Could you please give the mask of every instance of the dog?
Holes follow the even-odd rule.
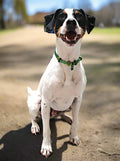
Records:
[[[62,111],[62,114],[71,107],[73,119],[70,131],[70,142],[75,145],[79,145],[80,141],[77,133],[78,123],[79,112],[83,93],[85,89],[87,80],[82,62],[82,58],[80,54],[81,41],[86,31],[89,34],[95,26],[95,17],[87,14],[81,9],[58,9],[55,13],[45,16],[45,21],[44,28],[45,32],[50,33],[54,33],[56,36],[56,47],[55,52],[43,75],[41,79],[37,90],[33,91],[28,87],[28,94],[29,96],[27,101],[32,123],[31,132],[35,134],[41,130],[35,120],[35,119],[41,112],[43,127],[43,139],[41,148],[41,152],[43,156],[48,157],[52,153],[51,138],[51,133],[49,124],[51,109],[54,111]]]

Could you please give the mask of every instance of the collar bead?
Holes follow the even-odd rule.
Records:
[[[61,58],[57,55],[56,51],[55,50],[55,55],[59,63],[62,63],[68,65],[66,66],[71,66],[71,70],[74,70],[74,66],[78,64],[82,59],[82,57],[80,55],[78,59],[73,61],[74,62],[68,61],[66,61]]]

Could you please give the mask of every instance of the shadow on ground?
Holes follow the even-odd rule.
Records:
[[[31,126],[30,124],[23,128],[18,130],[8,132],[6,135],[4,135],[0,141],[0,146],[4,145],[0,152],[0,161],[46,161],[44,160],[53,161],[61,161],[62,159],[62,153],[67,150],[67,146],[69,142],[64,142],[62,146],[58,149],[57,149],[56,145],[57,139],[62,139],[68,137],[68,135],[64,135],[58,138],[57,137],[57,132],[55,122],[60,120],[56,120],[52,119],[50,124],[51,124],[52,145],[54,153],[47,159],[40,154],[40,150],[42,142],[42,130],[41,128],[41,133],[37,135],[36,136],[31,134],[30,131]],[[40,127],[42,127],[41,124],[42,124],[40,121]]]
[[[20,67],[20,66],[25,64],[28,65],[36,65],[40,66],[45,64],[46,63],[47,65],[51,57],[55,47],[53,46],[39,47],[41,48],[36,47],[36,49],[29,47],[30,48],[20,45],[6,45],[8,46],[0,47],[0,68],[8,68],[12,69],[12,68],[14,69],[16,67]]]

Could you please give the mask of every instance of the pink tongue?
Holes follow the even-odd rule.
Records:
[[[68,39],[73,40],[74,40],[74,39],[76,35],[76,33],[72,31],[68,32],[67,31],[66,35]]]

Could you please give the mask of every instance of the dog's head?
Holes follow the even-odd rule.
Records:
[[[45,21],[44,30],[49,33],[55,33],[57,37],[61,39],[62,41],[71,46],[75,44],[82,38],[85,33],[86,29],[89,35],[90,31],[91,32],[95,25],[95,17],[87,14],[81,9],[80,10],[76,9],[68,9],[62,10],[64,9],[58,9],[55,13],[45,16]]]

